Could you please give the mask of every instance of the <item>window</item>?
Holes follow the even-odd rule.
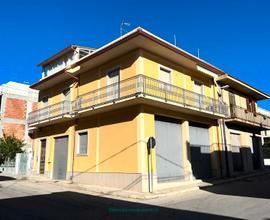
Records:
[[[203,83],[199,82],[201,81],[194,80],[194,92],[199,94],[203,95]]]
[[[171,83],[171,70],[164,67],[160,67],[159,76],[159,80],[162,82],[160,86],[162,90],[163,89],[166,90],[170,90],[171,88],[170,89],[171,85],[170,87]]]
[[[48,105],[48,97],[44,97],[41,99],[42,105],[43,107],[47,107]]]
[[[107,100],[110,101],[116,99],[120,97],[120,69],[119,67],[112,70],[107,73]]]
[[[78,143],[77,154],[81,155],[85,155],[89,152],[87,152],[88,146],[88,132],[86,131],[82,131],[84,132],[78,132]]]
[[[70,99],[70,88],[67,88],[63,90],[62,93],[63,101],[69,101]]]
[[[203,95],[203,83],[199,81],[195,80],[194,81],[194,93],[195,91],[194,98],[194,106],[201,108],[203,107],[204,103],[204,99],[202,95]]]

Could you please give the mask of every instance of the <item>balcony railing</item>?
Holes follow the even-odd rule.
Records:
[[[40,109],[29,114],[28,122],[30,125],[38,123],[42,121],[49,120],[59,116],[70,114],[70,116],[77,112],[96,108],[103,105],[110,104],[125,99],[137,97],[149,98],[157,101],[166,102],[173,104],[177,104],[181,107],[192,109],[196,111],[203,111],[210,114],[218,114],[224,116],[228,115],[228,108],[226,104],[212,98],[166,83],[143,75],[138,75],[96,90],[80,95],[74,102],[65,101]]]
[[[199,111],[204,110],[204,111],[216,114],[227,115],[228,113],[228,109],[227,105],[219,101],[209,97],[175,86],[143,75],[139,75],[119,82],[90,92],[82,95],[77,98],[77,100],[72,103],[72,107],[73,111],[77,112],[85,109],[94,108],[101,105],[130,97],[138,96],[141,95],[145,97],[148,96],[164,102],[170,102],[183,105],[183,107],[190,107],[194,108]]]
[[[56,117],[66,115],[64,114],[69,114],[71,110],[71,102],[69,101],[63,101],[58,103],[39,109],[28,114],[28,124],[33,124],[38,123],[45,120],[49,120]]]
[[[270,127],[270,117],[262,114],[263,113],[254,113],[250,112],[243,108],[238,106],[235,106],[231,107],[231,118],[235,118],[239,119],[252,123],[258,124],[258,125]]]

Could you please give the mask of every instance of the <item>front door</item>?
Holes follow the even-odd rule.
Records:
[[[155,117],[155,126],[156,148],[156,158],[157,174],[157,178],[158,182],[168,181],[173,180],[182,179],[184,176],[184,172],[182,154],[182,148],[181,125],[178,120],[162,117]]]
[[[39,174],[44,174],[45,172],[45,166],[46,150],[46,139],[44,139],[40,141],[40,159],[39,170]]]
[[[54,160],[53,167],[53,178],[56,179],[62,179],[62,180],[66,179],[67,164],[68,148],[68,137],[67,136],[63,137],[55,138]]]

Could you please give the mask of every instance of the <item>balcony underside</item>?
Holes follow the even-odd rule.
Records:
[[[72,117],[72,115],[68,114],[64,114],[62,115],[61,115],[49,118],[42,120],[39,121],[31,124],[29,124],[29,128],[32,129],[44,126],[49,126],[47,125],[55,124],[60,122],[64,122],[70,120]]]
[[[229,118],[231,119],[226,119],[225,121],[230,123],[246,127],[251,128],[255,128],[259,130],[266,130],[270,129],[270,126],[249,121],[237,118]]]
[[[133,96],[111,102],[109,102],[105,104],[97,105],[90,108],[81,109],[76,113],[76,117],[81,116],[85,116],[103,112],[115,110],[121,108],[132,106],[140,104],[169,110],[179,112],[190,115],[194,115],[207,118],[216,119],[220,118],[224,118],[225,116],[221,114],[210,112],[212,111],[200,110],[191,106],[180,104],[169,101],[165,102],[158,98],[153,97],[146,95],[141,95],[139,96]]]

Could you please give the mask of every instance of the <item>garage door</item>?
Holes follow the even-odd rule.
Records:
[[[232,154],[233,164],[234,171],[243,171],[243,160],[241,150],[240,134],[230,133],[231,149]]]
[[[53,173],[53,178],[56,179],[66,179],[67,164],[68,148],[68,137],[66,136],[64,137],[55,138],[55,149],[54,154]]]
[[[253,165],[254,169],[259,169],[261,168],[261,164],[262,146],[260,137],[252,136],[252,149],[253,147],[252,153]]]
[[[156,158],[157,174],[157,178],[158,182],[165,181],[175,180],[183,178],[184,174],[183,164],[182,157],[181,130],[180,121],[168,118],[160,117],[156,117],[155,122],[156,149]]]
[[[212,177],[211,164],[210,152],[209,135],[209,130],[207,126],[205,125],[190,122],[189,130],[190,134],[190,160],[194,177],[198,178],[199,179],[204,179]]]

